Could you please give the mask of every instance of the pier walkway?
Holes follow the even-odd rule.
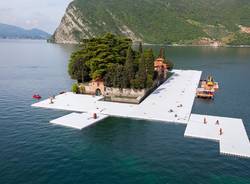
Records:
[[[51,121],[49,122],[51,123],[63,126],[72,127],[70,128],[80,129],[80,130],[92,125],[108,117],[107,115],[99,114],[97,114],[97,119],[94,119],[92,114],[88,113],[72,113],[68,115],[67,115]]]
[[[246,157],[250,157],[250,143],[246,132],[242,120],[238,119],[210,116],[206,116],[208,123],[203,125],[204,115],[199,115],[191,114],[192,108],[196,94],[196,90],[198,86],[202,73],[201,71],[187,70],[174,70],[174,75],[172,76],[164,83],[152,93],[141,103],[137,105],[102,101],[102,97],[95,97],[88,95],[82,95],[70,93],[67,93],[56,96],[51,105],[49,99],[33,104],[33,107],[64,110],[85,113],[83,114],[73,113],[58,119],[51,121],[53,123],[79,129],[84,128],[96,122],[96,120],[88,119],[90,117],[88,113],[93,112],[97,113],[101,117],[98,121],[109,116],[140,119],[152,121],[159,121],[173,123],[187,124],[187,128],[185,132],[185,136],[220,141],[220,153]],[[219,135],[220,127],[223,131],[223,135]],[[214,124],[219,119],[219,125]]]
[[[250,145],[248,137],[242,120],[240,119],[222,117],[214,116],[208,116],[204,115],[192,114],[186,128],[184,136],[189,137],[205,139],[216,141],[218,141],[220,146],[220,153],[228,155],[231,155],[243,157],[250,157]],[[204,118],[206,118],[206,125],[204,122]],[[222,135],[220,135],[220,128],[222,131]],[[217,124],[217,119],[220,124]]]

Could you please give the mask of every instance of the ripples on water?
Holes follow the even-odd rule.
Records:
[[[0,150],[0,183],[111,183],[243,183],[250,183],[250,160],[219,155],[219,145],[214,142],[202,140],[183,138],[185,126],[168,123],[133,120],[134,119],[109,118],[82,131],[62,127],[49,124],[49,121],[64,115],[69,112],[31,108],[30,104],[35,103],[31,98],[34,92],[38,92],[44,97],[70,88],[72,82],[67,75],[67,62],[69,55],[73,48],[64,46],[47,44],[43,42],[24,42],[20,43],[10,42],[0,43]],[[204,71],[204,75],[212,73],[221,84],[221,88],[214,102],[208,102],[201,100],[196,100],[193,111],[197,113],[205,113],[243,118],[249,135],[250,135],[249,116],[250,109],[249,102],[250,86],[246,85],[250,77],[249,68],[250,49],[224,48],[220,49],[204,48],[167,48],[167,54],[176,64],[177,68],[199,69]],[[15,54],[6,54],[10,50]]]

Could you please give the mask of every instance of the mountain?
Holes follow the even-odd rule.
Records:
[[[134,41],[143,41],[147,43],[182,44],[195,44],[199,45],[214,44],[219,44],[250,45],[250,0],[124,0],[120,1],[114,0],[74,0],[68,7],[65,14],[62,19],[60,24],[53,35],[51,40],[57,43],[76,43],[83,39],[88,38],[102,34],[106,32],[111,32],[117,34],[129,36]]]
[[[4,24],[0,23],[0,38],[18,39],[48,39],[51,35],[41,30],[37,29],[33,29],[27,30],[19,27],[6,24]]]

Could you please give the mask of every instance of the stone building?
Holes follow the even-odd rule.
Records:
[[[165,60],[162,58],[161,57],[157,58],[154,62],[154,70],[158,72],[159,76],[160,75],[162,74],[164,77],[165,78],[167,77],[168,69],[169,68],[168,64],[166,64]]]
[[[100,96],[105,94],[105,90],[104,81],[101,79],[95,79],[97,80],[92,80],[91,82],[86,85],[84,85],[84,93],[93,95]]]

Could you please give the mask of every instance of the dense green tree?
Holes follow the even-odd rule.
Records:
[[[139,45],[138,49],[140,56],[143,52],[143,49],[142,42],[140,42]]]
[[[153,76],[149,74],[147,75],[146,84],[146,88],[151,88],[152,87],[154,82],[153,77]]]
[[[165,51],[163,47],[161,48],[160,49],[159,56],[157,57],[165,59]]]
[[[87,82],[93,79],[104,79],[105,86],[110,87],[143,89],[152,87],[154,80],[159,78],[154,77],[154,59],[153,50],[149,49],[144,52],[141,43],[139,47],[140,52],[132,50],[132,43],[129,39],[108,33],[101,37],[92,38],[87,40],[83,40],[82,44],[79,50],[71,55],[68,70],[71,78],[80,81]]]
[[[110,64],[107,69],[107,72],[104,77],[104,82],[105,86],[110,87],[114,86],[113,81],[114,83],[114,76],[116,72],[117,64]]]
[[[126,55],[128,47],[131,46],[132,42],[131,40],[124,37],[116,36],[112,34],[108,33],[103,36],[84,40],[83,41],[80,50],[72,54],[70,61],[69,68],[69,72],[70,76],[74,79],[78,79],[80,74],[79,73],[80,69],[78,69],[80,65],[79,60],[82,60],[89,71],[90,80],[98,78],[103,78],[107,71],[107,66],[111,63],[124,64],[126,60]]]
[[[144,54],[142,54],[139,62],[139,66],[136,78],[137,78],[138,82],[140,83],[139,88],[142,89],[146,87],[147,74],[146,69]]]
[[[68,71],[72,79],[74,79],[80,82],[84,82],[89,80],[90,76],[89,75],[89,69],[86,65],[84,61],[84,58],[80,57],[81,56],[76,53],[74,53],[71,58],[70,62],[69,63]]]
[[[127,79],[125,71],[125,67],[121,65],[117,65],[115,74],[113,79],[113,83],[114,87],[121,88],[126,88],[127,86]]]
[[[134,55],[133,51],[131,47],[129,47],[127,51],[126,63],[125,64],[125,69],[127,81],[128,81],[126,86],[129,87],[130,87],[130,83],[133,78],[134,80],[135,74],[134,59]]]
[[[144,52],[145,62],[146,70],[147,74],[152,76],[153,78],[154,72],[154,57],[153,50],[151,49],[146,50]]]

